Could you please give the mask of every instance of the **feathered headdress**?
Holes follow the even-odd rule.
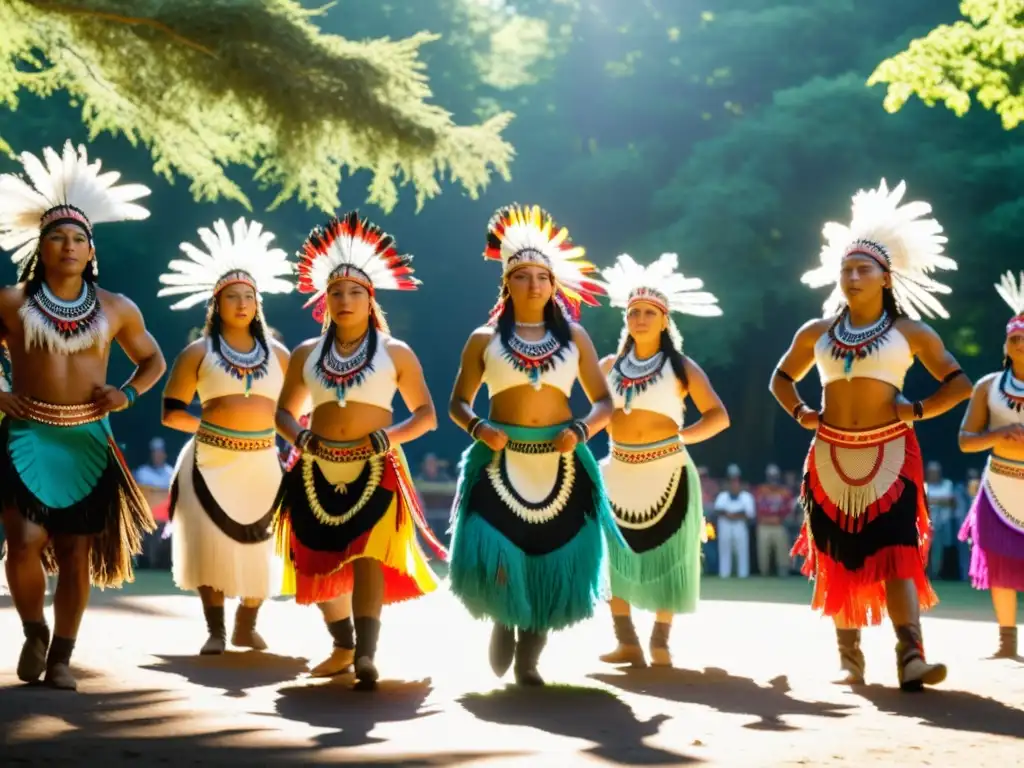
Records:
[[[56,226],[72,223],[82,228],[92,242],[94,224],[148,218],[149,211],[134,201],[151,194],[148,187],[138,184],[116,185],[121,175],[116,172],[100,173],[101,163],[98,159],[90,163],[84,146],[75,147],[67,140],[61,156],[52,148],[43,149],[43,160],[25,151],[19,156],[28,181],[15,174],[0,174],[0,248],[13,252],[12,259],[20,268],[24,265],[30,278],[35,266],[40,238]]]
[[[292,292],[294,285],[284,277],[294,273],[285,250],[269,247],[275,236],[264,229],[261,223],[240,218],[229,228],[222,218],[213,223],[212,229],[204,227],[198,230],[199,237],[205,247],[205,252],[190,243],[181,243],[180,249],[189,258],[170,260],[167,271],[159,277],[159,282],[166,286],[158,291],[158,297],[188,294],[170,306],[174,310],[186,309],[208,300],[228,285],[241,282],[252,286],[258,294]]]
[[[412,255],[398,254],[393,237],[365,218],[360,218],[357,211],[352,211],[339,218],[332,218],[326,225],[315,227],[305,241],[300,252],[298,289],[300,293],[313,294],[303,307],[314,305],[313,317],[322,323],[325,315],[326,305],[325,296],[329,286],[339,280],[350,280],[365,286],[373,299],[377,290],[414,290],[422,282],[413,276]]]
[[[1001,278],[999,283],[995,285],[996,290],[1000,296],[1009,306],[1014,314],[1006,326],[1006,333],[1008,337],[1017,333],[1024,333],[1024,270],[1020,274],[1019,279],[1015,281],[1013,271],[1007,271]]]
[[[921,315],[948,318],[948,313],[933,294],[948,294],[952,289],[931,279],[930,273],[937,269],[957,270],[957,262],[943,253],[946,238],[938,221],[928,216],[932,209],[928,203],[917,201],[900,204],[907,188],[903,180],[890,193],[884,178],[876,190],[861,190],[853,197],[851,222],[848,226],[834,222],[826,223],[822,231],[826,241],[820,254],[821,266],[804,274],[801,282],[815,288],[835,284],[835,288],[823,305],[825,316],[839,312],[845,301],[838,283],[843,259],[849,255],[862,254],[873,258],[891,275],[893,293],[898,304],[912,319],[920,319]]]
[[[682,350],[682,337],[670,314],[674,312],[705,317],[721,316],[722,312],[714,295],[703,290],[703,281],[698,278],[688,278],[678,271],[678,254],[666,253],[646,267],[640,264],[627,254],[618,255],[614,266],[604,269],[601,273],[608,286],[607,290],[611,306],[627,309],[635,303],[644,302],[655,305],[669,316],[669,332],[674,345],[678,350]]]
[[[523,206],[513,204],[496,210],[488,224],[487,246],[484,252],[484,258],[502,263],[504,277],[524,266],[542,266],[551,271],[555,282],[556,298],[573,320],[578,319],[581,305],[598,306],[597,296],[606,294],[606,286],[589,275],[596,273],[596,267],[584,259],[585,249],[572,243],[567,229],[556,224],[552,216],[538,206]],[[499,300],[491,314],[492,322],[503,310],[503,301]]]

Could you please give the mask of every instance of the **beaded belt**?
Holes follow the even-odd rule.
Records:
[[[245,432],[226,429],[202,421],[195,435],[196,442],[202,444],[237,452],[254,452],[275,448],[275,431],[271,429],[257,432]]]
[[[613,443],[611,447],[612,458],[617,461],[628,464],[639,464],[651,462],[664,458],[675,455],[684,451],[684,443],[677,437],[673,437],[666,440],[648,444],[632,445]]]
[[[849,430],[839,429],[823,424],[819,424],[816,437],[826,442],[845,447],[869,447],[889,442],[911,431],[912,427],[904,422],[898,422],[866,430]]]
[[[102,420],[106,415],[95,403],[89,403],[70,405],[52,404],[26,397],[27,403],[27,418],[36,422],[53,426],[70,427],[77,426]]]
[[[326,441],[321,439],[315,439],[307,453],[328,462],[341,463],[370,460],[378,455],[372,446],[364,440],[345,442]]]
[[[509,440],[506,445],[504,450],[524,454],[540,454],[553,453],[557,452],[553,442],[549,441],[541,441],[537,442],[531,441],[513,440]]]
[[[989,462],[988,470],[994,474],[1012,478],[1018,480],[1024,480],[1024,462],[1017,462],[999,458],[992,456]]]

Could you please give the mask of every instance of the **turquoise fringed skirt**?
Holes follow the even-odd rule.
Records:
[[[115,587],[132,580],[132,556],[141,553],[141,535],[156,528],[149,506],[129,471],[117,446],[106,418],[82,424],[59,426],[8,417],[0,423],[0,495],[5,505],[16,509],[29,521],[44,528],[51,538],[43,554],[44,564],[50,573],[58,570],[51,537],[68,535],[92,537],[91,558],[91,579],[94,586]]]
[[[701,548],[704,526],[702,498],[698,474],[679,439],[675,438],[657,443],[642,445],[613,444],[610,455],[600,463],[602,473],[621,538],[610,537],[608,543],[612,594],[643,610],[688,613],[695,611],[699,600],[701,571]]]
[[[618,536],[598,467],[590,450],[583,444],[565,456],[554,451],[550,442],[565,426],[534,428],[497,424],[510,438],[505,450],[495,453],[482,442],[475,442],[462,456],[457,496],[454,502],[449,580],[451,590],[474,617],[535,632],[563,629],[591,617],[598,602],[609,595],[605,579],[606,551],[604,531]]]

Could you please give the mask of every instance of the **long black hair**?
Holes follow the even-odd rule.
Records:
[[[688,380],[685,369],[685,359],[683,353],[675,347],[669,329],[665,328],[661,331],[659,339],[659,350],[665,354],[676,377],[684,387],[688,387]],[[627,331],[619,355],[619,359],[625,356],[635,346],[635,342],[631,334]]]
[[[562,346],[567,346],[572,340],[571,325],[563,310],[557,305],[554,293],[545,306],[543,313],[543,320],[546,328]],[[503,281],[499,295],[499,300],[502,304],[502,308],[497,320],[497,327],[501,341],[505,344],[509,343],[515,331],[515,320],[513,303],[507,286]]]

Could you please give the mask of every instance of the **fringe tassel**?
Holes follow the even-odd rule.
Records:
[[[584,466],[594,481],[593,504],[599,519],[587,521],[574,539],[557,551],[539,556],[528,556],[467,506],[475,482],[487,482],[481,478],[493,452],[483,443],[474,443],[463,455],[455,504],[453,508],[451,559],[449,578],[451,590],[474,618],[494,620],[506,625],[537,632],[563,629],[593,616],[596,604],[608,596],[605,532],[621,539],[606,497],[596,462],[584,445],[577,449]]]
[[[701,537],[704,525],[699,476],[692,463],[688,462],[686,467],[688,495],[686,513],[682,525],[670,538],[654,549],[641,553],[617,545],[614,540],[609,538],[608,547],[612,594],[643,610],[691,613],[695,611],[699,600],[701,569]]]

